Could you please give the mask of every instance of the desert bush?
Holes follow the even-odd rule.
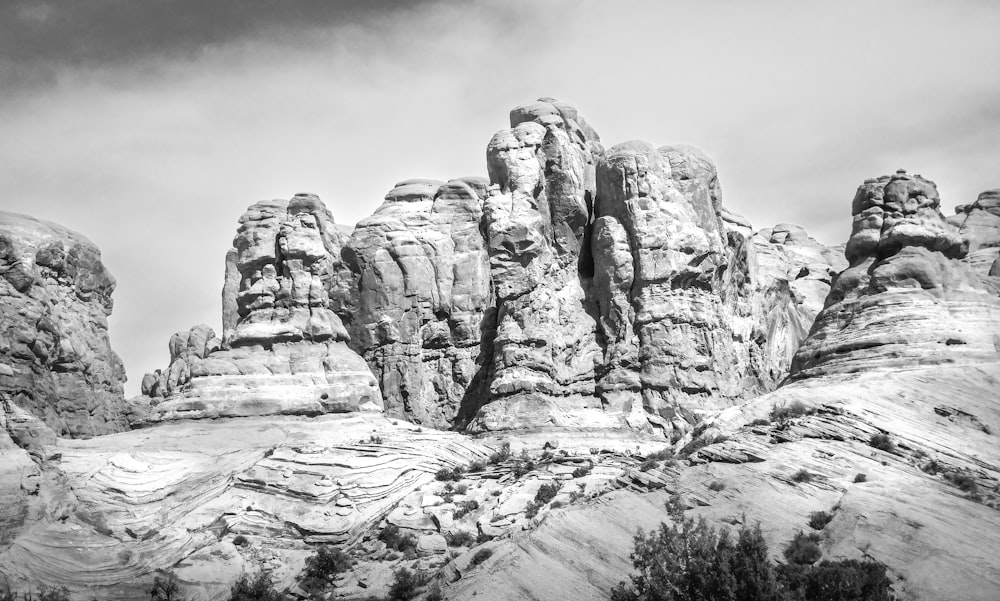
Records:
[[[824,561],[814,566],[790,564],[776,566],[776,575],[786,598],[792,601],[890,601],[890,582],[886,574],[886,565],[874,561],[842,560],[840,561]]]
[[[771,424],[771,420],[764,418],[759,418],[752,421],[747,425],[752,426],[765,426]]]
[[[230,601],[286,601],[287,597],[283,594],[274,589],[269,577],[260,571],[256,576],[251,577],[245,573],[235,582],[231,588]]]
[[[464,469],[459,466],[452,468],[440,468],[435,474],[436,480],[446,482],[462,480],[461,479],[464,473]]]
[[[963,491],[972,495],[976,495],[978,492],[978,486],[975,480],[967,474],[955,471],[944,473],[945,478],[957,486]]]
[[[718,481],[712,481],[708,486],[709,489],[717,492],[723,490],[726,486],[724,482]]]
[[[464,484],[461,484],[454,488],[455,495],[456,494],[461,495],[465,495],[468,491],[468,485]]]
[[[682,459],[688,457],[701,448],[726,441],[729,437],[722,435],[718,435],[716,436],[700,437],[693,440],[682,448],[679,455]]]
[[[800,531],[793,538],[783,552],[784,557],[788,562],[796,564],[812,564],[819,560],[822,554],[818,544],[820,538],[818,534],[814,533],[806,534]]]
[[[815,413],[815,409],[811,409],[807,407],[800,401],[795,401],[790,404],[778,407],[778,406],[773,407],[770,413],[770,421],[783,422],[793,418]]]
[[[826,526],[833,518],[832,514],[822,511],[810,513],[809,523],[808,523],[811,528],[815,530],[823,530]]]
[[[388,548],[404,553],[409,550],[415,550],[417,545],[416,538],[410,534],[402,535],[399,528],[395,525],[389,524],[379,533],[378,539],[384,542]]]
[[[472,565],[477,566],[482,564],[492,556],[493,552],[491,549],[485,548],[476,552],[474,556],[472,557],[471,562]]]
[[[535,469],[535,463],[522,455],[522,457],[514,461],[513,472],[515,478],[520,478]]]
[[[876,433],[871,436],[868,443],[874,448],[887,452],[893,452],[895,449],[895,445],[888,435],[881,433]]]
[[[553,499],[559,492],[561,488],[560,484],[556,482],[552,482],[541,486],[540,486],[535,495],[534,500],[537,504],[544,505]]]
[[[481,532],[476,536],[476,544],[481,544],[487,542],[492,541],[494,537],[485,533]]]
[[[504,442],[499,449],[490,456],[489,461],[490,465],[496,465],[511,458],[510,442]]]
[[[578,478],[583,477],[589,475],[592,470],[592,464],[588,464],[587,466],[581,466],[574,469],[572,473],[572,478]]]
[[[534,518],[538,513],[542,505],[536,502],[532,501],[527,505],[525,514],[527,518]]]
[[[419,588],[426,582],[426,578],[406,568],[402,568],[394,573],[394,580],[389,590],[387,601],[408,601],[416,596]]]
[[[933,459],[921,466],[921,470],[926,473],[932,475],[937,475],[942,468],[940,464],[936,460]]]
[[[474,536],[468,531],[457,531],[452,533],[445,533],[445,538],[449,546],[454,547],[471,546],[476,540]]]
[[[479,503],[473,499],[459,502],[453,514],[453,519],[459,519],[471,512],[479,508]]]
[[[237,535],[233,540],[233,544],[237,546],[241,546],[247,544],[248,542],[247,538],[245,536],[241,535]]]
[[[550,509],[557,509],[564,506],[563,502],[557,500],[550,503]]]
[[[862,483],[867,481],[867,477],[866,474],[862,473],[858,473],[854,478],[854,482],[857,483]]]
[[[167,572],[168,573],[154,577],[153,585],[148,591],[151,601],[184,601],[185,597],[181,593],[179,583],[176,577],[173,573]],[[50,601],[56,600],[46,600]]]
[[[475,460],[468,465],[467,472],[481,472],[485,470],[486,466],[486,462],[479,460]]]
[[[337,575],[351,569],[353,563],[349,556],[337,547],[327,545],[323,545],[311,556],[306,559],[305,568],[302,573],[301,587],[308,592],[319,593],[329,586]]]
[[[727,530],[717,531],[703,519],[695,520],[686,518],[671,526],[662,524],[647,535],[640,530],[634,539],[635,547],[631,557],[636,573],[629,583],[622,582],[612,590],[612,601],[711,600],[778,600],[779,589],[768,559],[767,548],[759,527],[754,528],[742,527],[734,541]]]
[[[811,473],[804,469],[801,469],[792,475],[793,482],[800,483],[807,483],[811,481],[813,477]]]

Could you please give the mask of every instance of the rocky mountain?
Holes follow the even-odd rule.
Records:
[[[111,295],[117,283],[101,262],[100,250],[86,238],[61,226],[24,215],[0,211],[0,403],[8,414],[17,411],[12,405],[35,416],[60,436],[90,436],[122,431],[127,428],[123,392],[125,373],[121,360],[110,346],[107,321],[113,306]]]
[[[241,218],[226,265],[221,336],[202,324],[170,338],[170,366],[143,378],[143,396],[125,403],[86,392],[76,402],[104,403],[90,415],[118,415],[103,432],[65,429],[80,413],[29,382],[2,397],[0,428],[0,573],[14,590],[63,585],[81,599],[143,598],[154,576],[173,573],[190,599],[223,600],[239,574],[263,572],[277,588],[304,599],[302,567],[319,544],[336,544],[355,561],[350,572],[337,578],[332,598],[382,597],[399,567],[416,570],[449,599],[604,599],[627,574],[633,533],[666,520],[665,501],[719,525],[760,523],[774,560],[817,511],[830,517],[817,531],[823,559],[873,559],[886,564],[896,596],[911,599],[996,599],[1000,591],[1000,455],[993,431],[1000,429],[1000,292],[997,194],[988,191],[946,219],[933,181],[903,172],[865,181],[850,206],[854,227],[845,248],[827,248],[793,225],[758,230],[723,206],[718,171],[696,147],[628,142],[605,148],[593,128],[567,103],[546,99],[511,110],[510,124],[487,143],[487,177],[402,181],[375,212],[348,232],[312,194],[253,204]],[[2,323],[23,323],[33,309],[94,299],[114,285],[53,270],[40,242],[7,252]],[[0,364],[44,383],[71,373],[33,351],[41,321],[34,316],[34,338]],[[83,374],[98,373],[108,350],[78,359]],[[93,334],[107,347],[106,325]]]

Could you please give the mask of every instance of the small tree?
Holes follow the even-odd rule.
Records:
[[[262,572],[258,572],[256,576],[251,577],[245,573],[234,583],[231,589],[230,601],[286,601],[287,597],[273,588],[270,578]]]
[[[151,601],[183,601],[186,599],[181,595],[179,583],[175,575],[172,572],[168,572],[163,575],[154,577],[153,584],[149,591]]]

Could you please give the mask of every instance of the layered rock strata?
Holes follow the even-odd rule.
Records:
[[[343,238],[328,210],[316,196],[301,194],[288,201],[263,201],[251,206],[241,218],[234,244],[226,258],[226,277],[223,293],[223,335],[220,340],[208,326],[198,326],[170,338],[170,367],[144,377],[142,394],[152,398],[149,419],[224,417],[272,414],[314,414],[362,410],[381,411],[382,401],[378,386],[366,363],[347,346],[350,336],[334,309],[351,300],[341,285],[352,277],[340,257]]]
[[[64,436],[89,436],[120,431],[125,429],[123,387],[125,372],[120,359],[110,346],[107,319],[112,310],[115,280],[101,261],[100,250],[85,237],[62,226],[19,214],[0,211],[0,397],[37,417],[58,434]]]
[[[818,316],[809,337],[796,354],[791,370],[791,379],[885,368],[899,369],[932,364],[995,361],[1000,343],[1000,284],[996,278],[982,275],[982,266],[965,262],[970,250],[969,227],[962,231],[946,220],[939,210],[940,200],[935,183],[901,170],[893,175],[868,180],[859,187],[853,203],[853,230],[844,252],[851,265],[836,278],[822,312]]]

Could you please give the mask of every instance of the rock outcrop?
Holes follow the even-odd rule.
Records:
[[[973,266],[980,274],[1000,276],[1000,214],[1000,188],[981,192],[974,203],[956,206],[956,215],[949,217],[946,221],[958,228],[961,235],[968,238],[970,244],[968,254],[963,260]]]
[[[982,269],[963,261],[969,253],[969,240],[939,212],[940,199],[934,182],[899,171],[893,175],[867,180],[857,191],[853,205],[853,230],[844,252],[851,265],[834,280],[823,311],[819,314],[809,336],[795,356],[790,375],[791,380],[834,373],[850,373],[883,367],[910,368],[921,365],[994,361],[1000,344],[1000,288],[995,278],[981,275]]]
[[[448,181],[410,180],[399,183],[385,196],[385,202],[373,215],[359,222],[342,252],[357,285],[352,302],[343,302],[341,315],[352,336],[351,344],[368,362],[378,377],[387,412],[421,423],[450,426],[462,411],[473,412],[484,391],[487,356],[495,316],[486,243],[480,232],[486,185],[485,179],[470,177]]]
[[[113,306],[111,295],[115,287],[115,280],[102,263],[100,252],[94,244],[81,235],[62,226],[19,214],[0,211],[0,397],[39,418],[58,435],[79,437],[117,432],[126,428],[123,388],[125,372],[121,361],[110,345],[107,322]]]
[[[223,335],[220,340],[209,326],[200,325],[174,335],[170,341],[170,367],[144,377],[142,392],[151,399],[148,419],[206,418],[277,414],[317,414],[352,411],[382,411],[382,399],[375,379],[364,361],[347,344],[351,337],[334,309],[351,300],[341,285],[352,277],[341,259],[342,237],[325,205],[314,195],[299,194],[290,200],[263,201],[251,206],[241,218],[233,248],[226,256],[226,278],[223,290]]]

